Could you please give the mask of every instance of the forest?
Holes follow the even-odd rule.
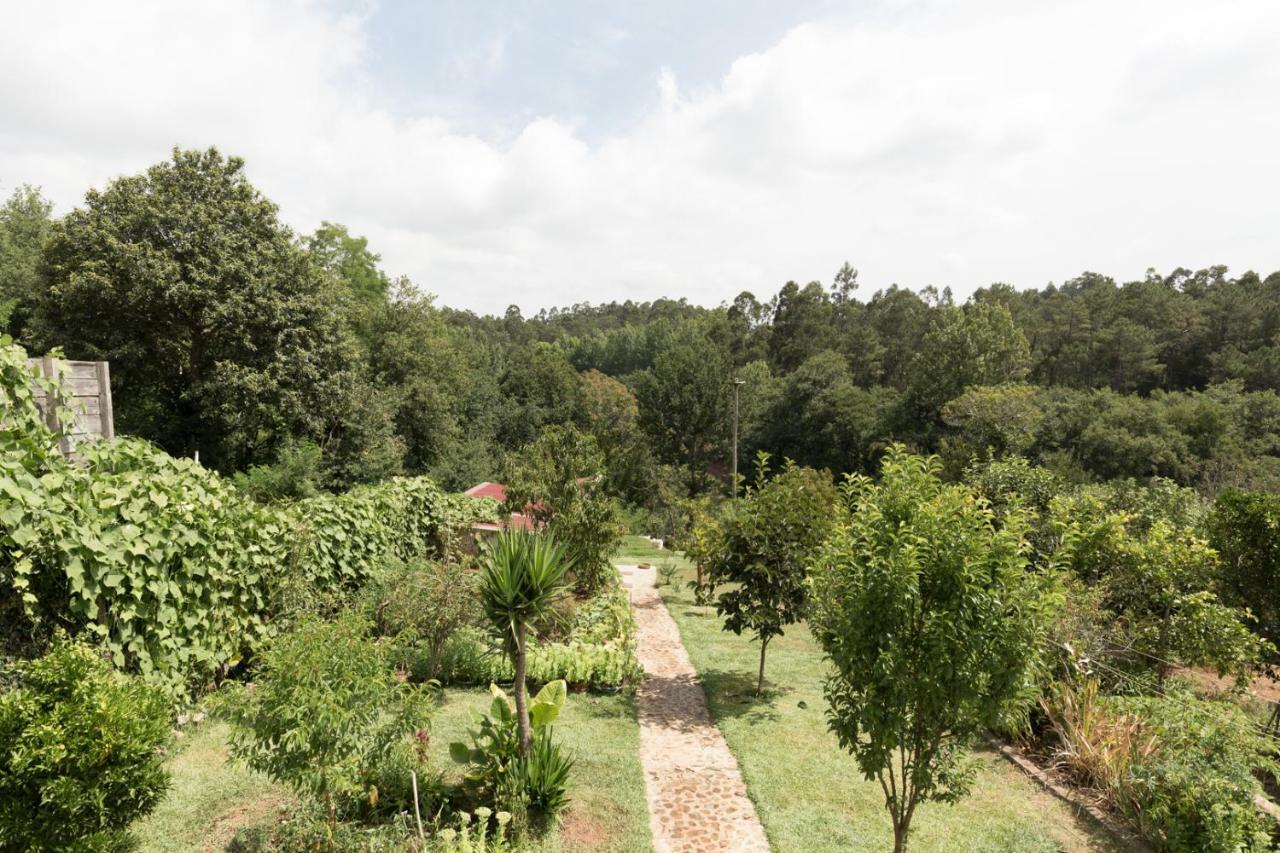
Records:
[[[636,589],[624,589],[619,564],[662,559],[652,585],[700,670],[711,720],[727,734],[770,843],[779,849],[812,849],[816,814],[778,816],[779,760],[769,745],[811,743],[807,801],[860,777],[884,804],[896,850],[906,850],[916,805],[1003,787],[972,748],[983,737],[1025,752],[1160,850],[1274,850],[1277,826],[1255,807],[1279,789],[1274,707],[1262,696],[1280,653],[1280,272],[1174,269],[1123,282],[1094,271],[1038,288],[995,282],[960,301],[944,286],[865,285],[852,261],[821,280],[701,306],[676,297],[481,315],[436,303],[430,285],[386,270],[375,246],[335,221],[300,235],[247,177],[245,162],[212,149],[188,151],[87,192],[81,205],[58,217],[36,187],[20,186],[0,209],[0,659],[0,753],[16,771],[0,775],[0,849],[60,849],[86,838],[103,849],[127,849],[169,784],[161,762],[171,727],[213,714],[220,748],[294,797],[291,816],[237,836],[238,849],[542,849],[573,796],[618,823],[607,849],[648,849],[634,735],[646,670],[638,663]],[[65,412],[39,411],[28,355],[110,362],[117,441],[90,444],[75,461],[55,451]],[[85,732],[110,732],[122,763],[110,785],[72,760]],[[453,725],[449,755],[467,771],[446,785],[428,731]],[[466,542],[466,531],[525,513],[532,533],[504,530],[487,546]],[[1016,849],[967,817],[950,819],[973,849]],[[502,506],[458,494],[482,482],[507,484]],[[1032,833],[1017,802],[999,831]],[[825,771],[836,744],[857,762]],[[780,728],[810,703],[826,710]],[[36,749],[22,733],[58,731]],[[489,708],[474,730],[457,721]]]
[[[637,512],[659,512],[676,500],[727,489],[735,379],[739,381],[740,457],[749,460],[759,449],[834,473],[873,472],[884,449],[896,441],[940,456],[953,478],[974,458],[1018,454],[1074,483],[1159,476],[1211,496],[1226,488],[1275,490],[1280,477],[1280,272],[1228,274],[1227,267],[1170,271],[1123,283],[1093,272],[1035,290],[995,282],[959,304],[946,288],[864,290],[848,263],[827,282],[784,283],[774,295],[743,294],[710,309],[679,298],[548,309],[526,318],[515,305],[498,318],[437,305],[426,282],[410,282],[382,269],[376,248],[335,222],[296,236],[246,179],[241,162],[212,151],[175,151],[172,160],[87,193],[84,206],[55,221],[36,188],[19,188],[0,210],[0,312],[10,335],[36,353],[58,347],[67,357],[110,361],[115,381],[118,428],[225,473],[251,472],[262,489],[344,489],[397,474],[428,474],[449,490],[500,478],[508,458],[553,425],[589,436],[606,459],[609,489]]]

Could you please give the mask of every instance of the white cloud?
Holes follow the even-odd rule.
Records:
[[[84,189],[164,158],[172,145],[218,147],[247,158],[251,176],[299,230],[331,218],[369,236],[391,272],[408,274],[447,303],[487,310],[671,295],[714,304],[746,288],[765,296],[788,279],[829,278],[845,258],[857,265],[866,284],[949,285],[960,295],[995,279],[1033,287],[1089,269],[1132,278],[1148,266],[1229,264],[1236,268],[1280,269],[1280,156],[1280,55],[1280,7],[1272,2],[990,3],[900,5],[861,22],[850,17],[801,25],[764,52],[741,57],[707,90],[685,90],[655,56],[653,111],[631,127],[588,145],[573,122],[550,116],[533,120],[510,141],[472,136],[442,116],[394,116],[380,106],[376,83],[362,74],[365,20],[315,3],[244,3],[28,3],[9,9],[0,38],[0,183],[41,183],[63,210],[78,202]],[[504,42],[476,46],[482,69],[502,62]]]

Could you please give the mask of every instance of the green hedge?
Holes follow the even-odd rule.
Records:
[[[205,684],[270,632],[286,579],[319,591],[355,587],[384,559],[414,557],[441,549],[449,512],[462,512],[464,504],[445,497],[430,480],[399,478],[339,495],[326,495],[279,507],[262,506],[241,495],[230,482],[190,460],[173,458],[140,439],[122,439],[83,445],[83,461],[70,463],[55,451],[57,438],[35,409],[34,378],[22,349],[0,338],[0,612],[5,656],[38,655],[57,628],[94,635],[122,669],[139,672],[178,690]]]

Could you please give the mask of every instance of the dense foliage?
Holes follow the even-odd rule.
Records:
[[[1231,603],[1249,608],[1257,619],[1257,631],[1274,643],[1280,643],[1280,495],[1242,492],[1231,490],[1219,496],[1209,522],[1210,540],[1221,556],[1223,594]]]
[[[835,668],[826,688],[831,729],[868,779],[879,779],[893,823],[896,852],[905,849],[916,806],[930,800],[953,801],[966,793],[971,776],[963,760],[966,743],[985,728],[1009,723],[1034,701],[1038,660],[1042,653],[1045,597],[1035,577],[1026,573],[1025,521],[1011,513],[997,528],[992,510],[961,486],[946,486],[938,477],[935,463],[893,447],[886,456],[879,483],[854,478],[846,490],[850,511],[814,562],[812,628]]]
[[[507,474],[507,511],[527,514],[538,528],[550,534],[565,550],[571,562],[575,585],[582,594],[592,594],[617,577],[609,561],[621,538],[622,531],[617,503],[607,491],[604,459],[593,438],[570,427],[549,427],[533,442],[522,448],[510,461]]]
[[[0,513],[0,602],[8,616],[3,637],[6,655],[38,652],[57,628],[90,635],[110,652],[117,666],[161,680],[175,690],[206,684],[271,632],[275,620],[300,608],[300,601],[325,590],[356,586],[388,558],[411,559],[439,551],[449,504],[430,480],[398,478],[338,495],[326,494],[280,508],[261,506],[237,493],[231,483],[189,459],[174,458],[141,440],[125,439],[83,445],[81,462],[70,462],[53,450],[57,436],[37,410],[22,348],[0,346],[3,421],[14,426],[0,437],[0,491],[7,497]]]
[[[163,765],[162,749],[170,739],[170,707],[162,692],[137,678],[117,674],[95,649],[63,639],[43,658],[11,664],[0,675],[4,688],[0,693],[0,849],[39,851],[69,850],[118,851],[133,849],[128,827],[133,820],[149,812],[164,794],[170,781]]]
[[[240,726],[233,733],[232,753],[252,767],[323,802],[331,826],[339,816],[364,809],[412,807],[410,770],[426,779],[424,750],[434,700],[426,687],[412,687],[396,678],[388,650],[369,637],[368,623],[350,613],[330,622],[306,621],[294,631],[276,637],[265,651],[252,689],[242,691],[230,704]]]

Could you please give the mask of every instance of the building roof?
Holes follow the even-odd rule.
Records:
[[[504,519],[500,519],[497,524],[490,522],[474,522],[472,527],[485,530],[495,530],[500,528],[512,528],[530,530],[535,528],[533,519],[525,513],[512,513]],[[489,498],[503,504],[506,500],[506,488],[504,484],[486,481],[470,488],[464,494],[468,496]]]

